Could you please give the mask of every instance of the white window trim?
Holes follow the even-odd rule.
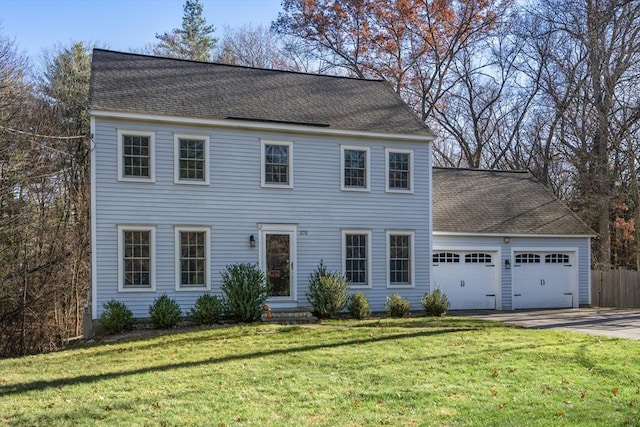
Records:
[[[118,248],[118,292],[155,292],[156,288],[156,249],[155,226],[147,225],[118,225],[117,228],[118,236],[117,240]],[[150,286],[145,288],[139,287],[140,288],[125,287],[124,284],[124,231],[150,231],[150,255],[151,259],[150,266]]]
[[[209,153],[210,147],[210,137],[206,135],[188,134],[174,134],[174,183],[177,184],[200,185],[209,185],[210,181],[210,157]],[[180,155],[180,139],[199,140],[204,142],[204,180],[198,180],[180,179],[180,163],[179,159]]]
[[[261,187],[270,188],[293,188],[293,141],[282,141],[261,139]],[[288,146],[288,158],[289,162],[288,175],[288,184],[275,184],[266,182],[266,173],[265,150],[266,145]]]
[[[401,193],[410,194],[414,193],[415,182],[414,175],[414,154],[413,150],[407,149],[403,149],[385,148],[385,191],[392,193]],[[389,188],[389,153],[404,153],[409,154],[409,189],[405,189]]]
[[[340,178],[340,187],[342,191],[347,191],[370,192],[370,178],[371,174],[370,167],[370,147],[359,146],[345,145],[340,145],[340,165],[341,169]],[[366,161],[365,168],[366,178],[365,187],[357,187],[345,186],[345,150],[360,151],[364,151],[366,154]]]
[[[349,284],[349,287],[353,289],[372,289],[371,255],[371,230],[365,229],[342,229],[342,270],[343,274],[346,274],[346,235],[367,235],[367,257],[366,261],[367,277],[366,276],[367,283],[366,285],[356,284]]]
[[[415,251],[415,232],[406,230],[386,230],[386,276],[387,288],[397,289],[406,288],[415,288],[415,258],[416,260]],[[390,272],[391,268],[390,263],[390,235],[405,235],[410,236],[410,283],[406,284],[392,284],[390,280]]]
[[[207,291],[211,290],[211,275],[210,228],[203,226],[176,226],[175,229],[174,239],[175,245],[175,290],[182,292],[190,292]],[[180,233],[182,232],[204,232],[205,234],[205,286],[182,286],[181,279],[181,244]]]
[[[138,182],[151,183],[155,182],[155,132],[135,130],[131,130],[117,129],[117,151],[118,181],[129,182]],[[149,137],[149,178],[141,177],[124,177],[123,152],[123,136],[136,136]]]

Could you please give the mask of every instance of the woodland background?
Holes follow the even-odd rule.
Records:
[[[536,0],[530,1],[444,0],[283,0],[278,18],[270,27],[252,26],[225,29],[220,38],[203,17],[203,8],[198,0],[185,1],[182,27],[156,34],[157,44],[138,47],[135,52],[203,61],[386,80],[439,136],[434,145],[435,165],[472,168],[529,170],[594,230],[592,268],[640,268],[640,233],[639,148],[640,104],[640,0]],[[92,44],[81,41],[50,51],[39,68],[17,50],[15,41],[3,35],[0,27],[0,357],[51,350],[82,334],[82,319],[90,288],[90,232],[89,155],[92,148],[87,107]]]

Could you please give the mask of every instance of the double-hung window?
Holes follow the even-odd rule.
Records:
[[[262,180],[261,185],[264,187],[289,188],[293,187],[293,142],[271,141],[261,140],[261,152]]]
[[[369,191],[370,150],[368,147],[346,146],[341,146],[341,189],[352,191]]]
[[[182,135],[176,134],[174,137],[174,183],[202,184],[209,184],[209,137],[200,135]]]
[[[387,231],[387,275],[389,287],[413,287],[414,269],[414,231]]]
[[[154,157],[155,133],[151,132],[119,130],[118,129],[117,134],[118,141],[117,145],[118,165],[118,180],[123,181],[152,182],[155,180]]]
[[[342,230],[342,236],[343,258],[343,268],[342,270],[349,281],[351,287],[358,287],[367,288],[371,287],[370,253],[371,251],[371,232],[368,230],[360,230],[355,229],[351,230]]]
[[[130,291],[155,291],[155,228],[151,226],[118,226],[118,247],[119,255],[118,259],[119,267],[119,291],[125,292]]]
[[[398,192],[413,193],[413,150],[389,149],[385,149],[386,165],[386,191],[391,192]]]
[[[175,246],[176,262],[175,266],[176,276],[176,290],[187,290],[210,289],[209,261],[210,257],[209,229],[205,227],[175,227]]]

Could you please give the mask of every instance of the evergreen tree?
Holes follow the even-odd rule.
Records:
[[[160,40],[154,49],[155,54],[168,57],[201,61],[209,61],[211,58],[211,53],[218,40],[212,36],[215,30],[214,25],[206,25],[206,20],[202,17],[203,7],[198,0],[186,0],[184,7],[184,11],[182,27],[174,29],[170,32],[166,32],[162,34],[156,34],[156,38]]]

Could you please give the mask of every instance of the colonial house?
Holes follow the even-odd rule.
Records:
[[[439,286],[450,296],[453,308],[512,309],[530,307],[559,307],[589,304],[589,230],[574,214],[527,173],[432,168],[431,144],[436,136],[384,81],[317,75],[172,59],[95,49],[93,53],[89,109],[91,116],[92,275],[91,318],[98,319],[105,302],[113,299],[124,302],[137,317],[147,317],[150,304],[162,293],[171,296],[186,312],[203,293],[221,294],[221,273],[227,265],[242,262],[256,263],[266,273],[271,286],[269,304],[274,309],[307,308],[308,277],[321,261],[331,270],[341,270],[350,281],[351,291],[363,290],[375,311],[383,311],[387,295],[400,293],[418,310],[422,295]]]
[[[387,295],[398,291],[416,307],[430,286],[431,228],[431,143],[435,137],[385,81],[315,75],[163,58],[95,49],[93,53],[90,98],[92,148],[92,319],[98,318],[106,301],[113,299],[124,302],[137,317],[147,317],[150,303],[165,292],[188,310],[202,293],[221,294],[221,272],[229,264],[241,262],[257,263],[266,273],[271,284],[270,307],[286,309],[310,306],[306,298],[309,275],[322,260],[330,270],[341,270],[351,282],[351,289],[365,291],[373,310],[383,310]]]

